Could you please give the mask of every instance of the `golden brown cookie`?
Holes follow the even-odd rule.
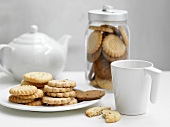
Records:
[[[111,110],[103,110],[102,112],[104,119],[105,117],[105,122],[108,123],[113,123],[119,121],[121,118],[121,114],[119,112]]]
[[[46,92],[47,96],[56,97],[61,97],[59,98],[66,97],[75,97],[76,95],[75,91],[71,91],[62,93],[52,92]]]
[[[111,33],[115,32],[114,31],[114,27],[109,25],[108,25],[104,24],[106,25],[96,26],[89,26],[89,29],[93,30],[106,32]]]
[[[102,51],[102,50],[101,46],[95,53],[91,54],[87,53],[87,59],[89,62],[93,62],[97,60],[99,57]]]
[[[95,76],[96,83],[97,83],[99,87],[104,89],[111,90],[112,90],[113,87],[112,82],[111,80],[103,79],[102,79],[97,76]]]
[[[119,25],[119,30],[120,28],[121,35],[124,41],[126,46],[130,45],[129,44],[129,40],[125,30],[124,27],[120,26]]]
[[[97,86],[97,83],[95,79],[90,81],[90,85],[95,86]]]
[[[37,100],[27,103],[26,104],[26,105],[31,106],[41,106],[43,104],[42,100]]]
[[[85,114],[89,117],[97,116],[102,114],[102,111],[107,109],[108,110],[112,110],[110,109],[112,108],[103,106],[99,106],[97,107],[93,107],[86,110]]]
[[[70,102],[66,104],[62,104],[58,105],[57,104],[55,105],[52,106],[65,106],[69,105],[76,104],[78,103],[77,99],[73,98],[72,97]]]
[[[56,98],[50,97],[44,96],[46,97],[43,97],[42,101],[44,102],[42,103],[51,104],[58,104],[56,105],[61,104],[66,104],[70,102],[71,100],[71,98],[70,97],[66,98]]]
[[[53,80],[48,82],[48,85],[52,87],[63,88],[72,88],[76,86],[76,82],[75,81],[64,79],[66,80]]]
[[[117,36],[113,34],[110,34],[104,38],[102,45],[103,49],[105,52],[106,53],[112,57],[119,57],[123,55],[126,49],[126,47],[123,41]]]
[[[21,99],[31,99],[42,98],[44,94],[44,92],[42,90],[38,89],[39,90],[35,93],[31,95],[18,95],[17,97]]]
[[[95,31],[91,33],[88,39],[87,49],[87,53],[92,54],[96,52],[99,48],[101,44],[102,40],[102,35],[100,31]]]
[[[115,27],[110,25],[104,24],[106,25],[102,25],[100,26],[101,30],[101,31],[111,33],[115,32],[114,31]]]
[[[17,103],[24,103],[22,104],[28,103],[34,101],[34,99],[21,99],[16,96],[12,95],[10,95],[8,99],[9,99],[10,102]]]
[[[44,91],[47,92],[51,92],[56,93],[54,92],[61,93],[72,91],[72,88],[63,88],[51,87],[47,85],[44,86]]]
[[[105,92],[101,90],[89,90],[84,92],[82,91],[75,91],[76,93],[76,98],[80,101],[86,101],[99,99],[105,95]]]
[[[21,85],[29,85],[36,86],[38,88],[43,88],[45,84],[46,85],[48,83],[34,83],[23,80],[21,81]]]
[[[94,69],[95,76],[97,76],[103,79],[107,79],[110,80],[111,78],[111,73],[110,64],[112,63],[105,59],[105,58],[102,54],[99,58],[99,59],[96,60],[93,65]]]
[[[127,49],[124,54],[122,56],[118,57],[113,57],[109,56],[106,52],[105,54],[105,51],[102,51],[102,55],[109,61],[112,62],[118,60],[123,60],[127,59]]]
[[[42,72],[32,72],[24,74],[24,80],[29,82],[36,83],[46,83],[51,80],[52,80],[52,75],[50,73]]]
[[[19,95],[30,95],[34,94],[39,90],[34,86],[14,86],[16,87],[12,87],[9,91],[10,94],[18,96]]]

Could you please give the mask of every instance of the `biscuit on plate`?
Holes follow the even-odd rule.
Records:
[[[48,81],[52,80],[52,75],[50,73],[44,72],[30,72],[25,74],[24,75],[24,81],[26,81],[34,83],[47,83]]]
[[[12,87],[9,91],[10,94],[18,96],[16,95],[31,95],[37,92],[39,90],[34,86],[29,86],[25,85],[27,86],[18,86]]]

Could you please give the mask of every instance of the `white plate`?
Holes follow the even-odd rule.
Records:
[[[8,98],[10,94],[9,93],[9,89],[12,87],[8,88],[4,90],[0,91],[0,104],[6,107],[20,110],[33,111],[44,112],[48,112],[63,111],[72,110],[86,107],[94,104],[98,102],[99,102],[99,98],[98,100],[86,101],[81,102],[76,104],[65,106],[29,106],[20,104],[16,104],[8,101]]]

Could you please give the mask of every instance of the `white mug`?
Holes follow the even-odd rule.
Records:
[[[159,87],[160,75],[162,71],[158,69],[154,68],[152,63],[147,61],[139,60],[120,60],[111,63],[112,79],[114,93],[115,99],[116,110],[125,115],[140,115],[146,113],[147,109],[147,105],[149,100],[153,103],[157,102],[156,101],[157,95]]]

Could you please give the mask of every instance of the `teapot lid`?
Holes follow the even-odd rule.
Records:
[[[16,37],[13,41],[14,43],[23,44],[42,44],[48,42],[49,38],[47,35],[42,33],[38,32],[38,27],[35,25],[31,25],[30,28],[30,33],[27,33],[23,34],[17,38]]]

